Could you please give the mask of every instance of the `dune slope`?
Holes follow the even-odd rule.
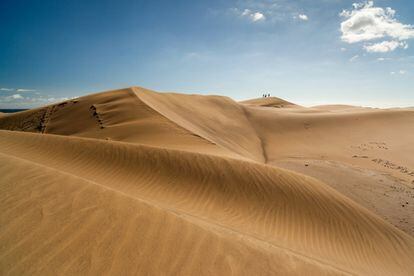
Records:
[[[226,232],[233,232],[237,236],[255,243],[266,243],[284,253],[302,257],[309,261],[329,267],[334,270],[352,273],[384,275],[391,274],[409,275],[414,269],[412,261],[414,244],[414,240],[410,237],[320,182],[282,170],[254,163],[199,154],[94,140],[47,135],[17,133],[1,131],[0,147],[3,155],[12,155],[27,162],[33,162],[42,167],[59,171],[65,174],[75,175],[85,181],[97,183],[103,187],[176,213],[208,231],[210,227],[221,229]],[[30,208],[24,201],[17,204],[14,211],[27,215]],[[13,220],[4,219],[5,229],[13,226]],[[6,243],[12,239],[6,233],[1,241]],[[83,246],[79,244],[79,250],[84,250]]]
[[[387,110],[354,108],[326,110],[296,108],[284,109],[275,109],[252,107],[246,107],[246,113],[250,121],[254,125],[261,140],[267,157],[267,164],[286,168],[318,178],[337,190],[373,211],[406,232],[414,236],[414,154],[414,109],[393,109]]]
[[[90,95],[37,109],[22,112],[0,119],[0,129],[36,132],[46,134],[53,134],[93,138],[151,145],[193,151],[200,151],[212,154],[235,156],[235,154],[193,133],[178,125],[151,108],[138,97],[132,88],[128,88]],[[139,89],[144,92],[144,88]]]
[[[206,139],[243,157],[264,163],[265,159],[261,141],[257,135],[255,128],[246,117],[244,108],[231,99],[226,97],[218,96],[209,96],[191,95],[172,93],[154,93],[154,92],[135,87],[134,90],[138,97],[148,105],[158,112],[191,132],[201,136]]]
[[[0,161],[8,165],[0,167],[2,178],[2,194],[8,194],[0,203],[1,214],[0,244],[2,249],[0,253],[0,275],[146,275],[173,274],[204,275],[232,275],[252,274],[293,275],[308,273],[323,275],[340,275],[345,274],[331,267],[254,239],[249,239],[222,228],[214,227],[181,214],[87,180],[28,161],[6,155],[0,154]]]

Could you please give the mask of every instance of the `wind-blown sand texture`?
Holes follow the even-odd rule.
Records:
[[[306,108],[275,98],[264,98],[238,103],[227,97],[160,93],[135,87],[91,95],[44,107],[0,117],[0,275],[176,275],[414,275],[414,109],[392,109],[386,110],[336,106]]]

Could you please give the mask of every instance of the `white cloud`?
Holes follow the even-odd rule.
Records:
[[[375,7],[373,1],[369,1],[362,3],[355,3],[352,10],[344,10],[339,15],[345,19],[341,24],[341,30],[342,34],[341,38],[344,42],[349,43],[365,42],[377,39],[390,38],[385,44],[379,43],[371,45],[365,45],[364,49],[371,52],[377,52],[392,51],[398,48],[407,48],[406,44],[395,44],[400,42],[414,37],[414,26],[401,23],[395,17],[396,11],[391,8],[387,8]],[[387,45],[392,47],[386,47]]]
[[[387,58],[381,57],[376,59],[378,60],[376,61],[386,61],[391,60],[391,58]]]
[[[260,21],[264,21],[266,18],[264,14],[260,12],[253,12],[249,9],[244,9],[242,13],[241,14],[242,17],[248,17],[251,21],[256,22]]]
[[[259,12],[256,12],[251,16],[253,21],[255,22],[258,21],[265,20],[266,18],[263,14]]]
[[[31,89],[16,89],[17,92],[34,92],[37,90]]]
[[[408,72],[404,70],[400,70],[397,72],[393,71],[389,73],[392,75],[401,74],[399,75],[404,75]]]
[[[347,49],[342,47],[340,50],[343,52],[347,51]]]
[[[242,13],[241,15],[244,16],[248,16],[252,13],[251,12],[249,9],[245,9]]]
[[[12,99],[23,99],[23,97],[19,94],[14,94],[10,96]]]
[[[299,14],[298,17],[300,20],[307,21],[308,20],[308,16],[305,14]]]
[[[368,45],[364,45],[363,47],[367,52],[372,53],[384,53],[388,52],[393,51],[398,48],[408,49],[408,45],[406,42],[392,41],[384,41],[382,42]]]
[[[351,62],[352,62],[356,61],[359,57],[359,55],[356,55],[352,57],[348,60]]]
[[[295,3],[298,1],[280,0],[238,0],[236,1],[226,1],[229,2],[234,2],[235,6],[228,9],[228,11],[234,16],[243,17],[244,19],[248,19],[252,22],[266,21],[269,24],[274,24],[282,22],[287,22],[290,20],[310,20],[307,14],[303,13],[303,5],[300,3]],[[334,1],[332,0],[323,0],[326,1]]]
[[[29,96],[25,97],[20,94],[16,93],[8,96],[3,95],[2,97],[0,94],[0,106],[3,108],[18,108],[16,107],[22,108],[35,107],[43,105],[48,104],[64,101],[68,100],[68,98],[64,97],[57,97],[42,95],[33,97]]]
[[[7,103],[20,102],[25,99],[24,98],[24,97],[19,94],[12,94],[14,95],[4,96],[0,97],[0,104],[4,102]]]
[[[0,88],[0,91],[9,91],[24,92],[34,92],[37,90],[31,89],[26,89],[16,88],[18,89],[12,88]]]

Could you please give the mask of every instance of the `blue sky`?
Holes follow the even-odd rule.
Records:
[[[160,91],[227,95],[237,100],[258,97],[264,92],[305,105],[332,103],[354,104],[383,107],[394,106],[414,106],[414,2],[407,0],[352,1],[338,0],[293,1],[283,0],[239,0],[183,1],[77,0],[67,1],[45,0],[40,1],[2,0],[0,4],[0,108],[34,107],[63,99],[101,91],[137,85]]]

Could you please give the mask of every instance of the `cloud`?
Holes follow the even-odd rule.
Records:
[[[305,14],[299,14],[298,17],[300,20],[307,21],[308,20],[308,16]]]
[[[251,15],[251,11],[249,9],[245,9],[242,13],[241,15],[243,16],[247,16]]]
[[[352,57],[348,60],[351,62],[352,62],[356,61],[359,57],[359,55],[356,55]]]
[[[339,49],[343,52],[347,51],[347,49],[343,47]]]
[[[34,92],[37,90],[31,89],[26,89],[16,88],[18,89],[14,88],[0,88],[0,91],[9,91],[24,92]]]
[[[340,16],[344,18],[340,28],[342,33],[341,39],[347,43],[352,43],[365,42],[374,40],[387,38],[392,41],[385,41],[371,45],[365,45],[364,49],[370,52],[377,52],[392,51],[398,48],[402,48],[406,49],[406,44],[398,44],[404,41],[414,37],[414,26],[401,23],[395,17],[396,11],[389,7],[385,8],[377,7],[374,6],[374,0],[361,3],[355,3],[352,10],[345,10],[340,13]]]
[[[49,95],[29,96],[22,96],[22,94],[15,93],[17,94],[7,95],[0,96],[0,107],[3,108],[22,108],[35,107],[47,104],[51,104],[54,103],[68,100],[68,98],[66,97],[54,97]]]
[[[235,6],[232,7],[227,10],[234,16],[235,15],[256,23],[262,22],[266,22],[269,24],[274,24],[282,22],[286,22],[293,19],[296,20],[300,20],[298,16],[303,7],[299,7],[299,3],[296,3],[296,1],[280,0],[239,0],[235,1],[226,1],[229,2],[233,2]]]
[[[66,97],[58,98],[52,97],[47,99],[46,98],[47,102],[53,103],[57,102],[66,101],[70,99]]]
[[[400,70],[397,72],[393,71],[389,73],[392,75],[397,75],[395,74],[404,75],[408,72],[404,70]]]
[[[391,58],[387,58],[381,57],[376,59],[378,60],[376,61],[386,61],[391,60]]]
[[[23,97],[19,94],[14,94],[10,96],[12,99],[23,99]]]
[[[259,12],[255,12],[252,16],[252,19],[254,22],[262,20],[265,20],[266,18],[263,14]]]
[[[18,94],[12,94],[14,95],[4,96],[0,97],[0,104],[3,103],[16,103],[20,102],[25,99],[22,95]]]
[[[34,92],[37,90],[31,89],[16,89],[17,92]]]
[[[384,53],[388,52],[393,51],[398,48],[408,49],[408,45],[406,42],[392,41],[384,41],[382,42],[368,45],[364,45],[363,47],[367,52],[372,53]]]
[[[242,17],[247,17],[253,22],[263,21],[266,20],[266,16],[263,13],[259,12],[253,12],[249,9],[244,9],[244,10],[241,14]]]

